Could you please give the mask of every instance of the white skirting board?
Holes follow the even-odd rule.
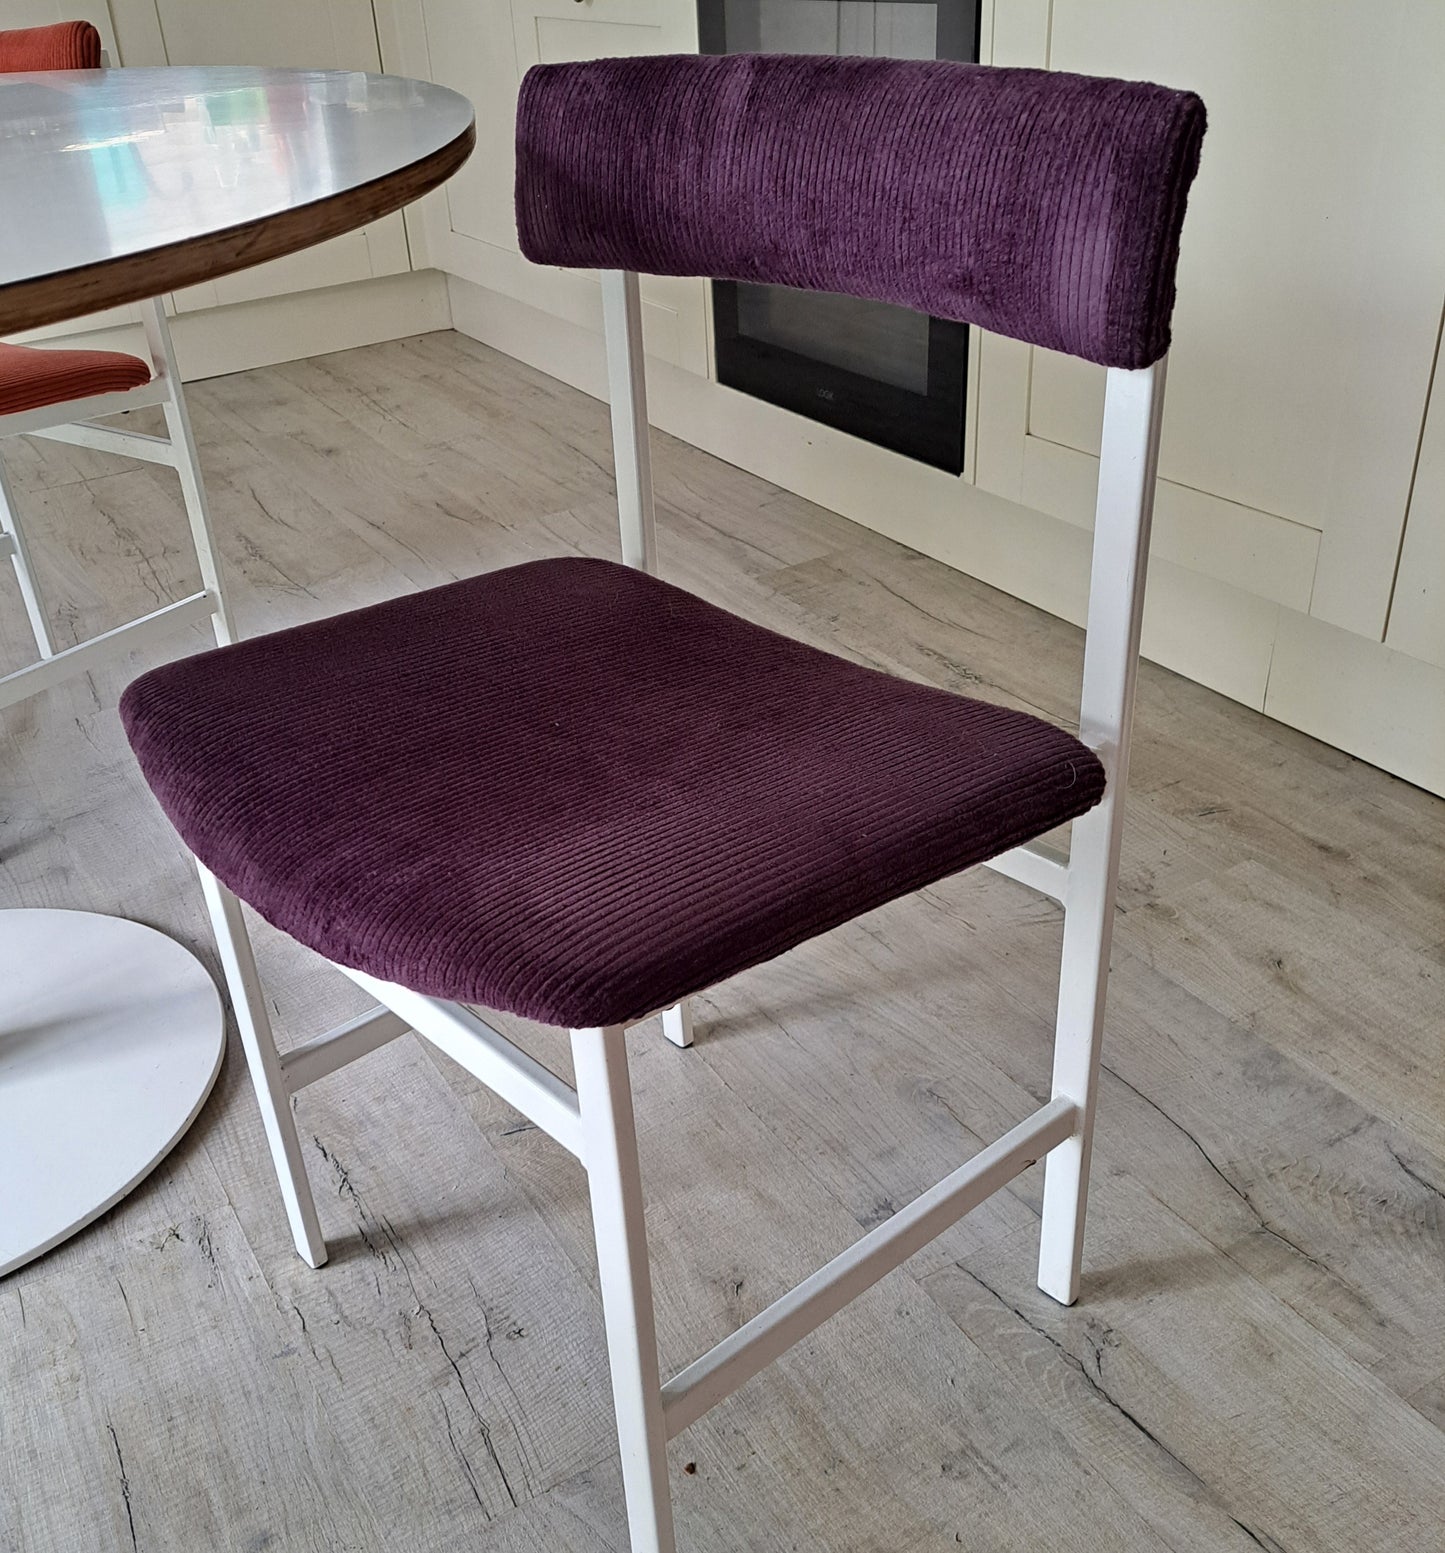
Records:
[[[653,420],[662,430],[1063,618],[1082,623],[1087,589],[1089,535],[1083,530],[656,360],[648,360]],[[1431,791],[1445,796],[1445,672],[1155,555],[1142,645],[1145,657]],[[607,398],[601,335],[491,290],[449,276],[452,327],[597,397]]]
[[[175,313],[169,321],[184,381],[192,381],[449,328],[450,320],[446,281],[439,271],[427,270],[378,277],[331,287],[302,290],[208,309]],[[63,338],[65,344],[83,348],[126,350],[144,355],[144,340],[139,324],[112,323],[96,329],[45,330],[19,339]]]

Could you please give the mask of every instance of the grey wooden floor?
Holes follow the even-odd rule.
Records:
[[[1035,1169],[672,1446],[682,1547],[880,1553],[1037,1550],[1441,1550],[1445,1489],[1445,804],[1164,672],[1143,671],[1083,1298],[1065,1311],[1034,1290],[1039,1172]],[[569,1157],[411,1037],[307,1092],[298,1108],[334,1259],[313,1273],[294,1257],[238,1051],[194,1130],[150,1181],[87,1233],[0,1284],[0,1549],[619,1551],[625,1542],[583,1179]],[[643,1026],[632,1037],[665,1366],[679,1366],[1045,1097],[1059,912],[1014,884],[976,870],[878,912],[702,998],[697,1047],[680,1054]],[[242,629],[253,632],[541,554],[613,551],[609,444],[601,406],[463,338],[436,335],[200,384],[190,394]],[[678,443],[658,438],[662,555],[671,579],[782,630],[886,668],[1066,718],[1077,688],[1080,637],[1068,627]],[[172,932],[214,964],[193,879],[129,760],[113,707],[138,662],[23,704],[0,722],[0,902],[120,911]],[[6,445],[65,629],[97,629],[187,586],[191,567],[168,474],[53,445]],[[356,1009],[357,996],[268,931],[259,941],[287,1041]],[[22,617],[4,579],[0,654],[22,661]],[[554,1032],[527,1030],[534,1050],[565,1063]]]

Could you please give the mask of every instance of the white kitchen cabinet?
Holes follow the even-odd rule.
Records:
[[[998,31],[994,62],[1157,80],[1199,91],[1210,109],[1210,126],[1185,228],[1163,447],[1155,553],[1215,580],[1380,642],[1385,633],[1445,288],[1445,204],[1440,183],[1445,101],[1437,82],[1445,51],[1445,7],[1436,0],[1388,0],[1321,7],[1313,0],[1108,0],[1008,0],[1023,26]],[[1089,524],[1102,398],[1102,370],[1049,352],[983,341],[978,472],[984,487],[1081,526]]]
[[[696,51],[696,15],[690,0],[488,0],[399,0],[387,22],[388,68],[427,77],[469,95],[477,110],[478,152],[424,209],[426,260],[452,274],[594,331],[600,327],[600,293],[594,275],[539,268],[525,262],[517,247],[513,202],[515,109],[521,76],[534,64],[612,56]],[[710,371],[706,286],[695,279],[649,278],[642,283],[648,353],[704,376]]]
[[[167,63],[174,65],[241,64],[264,66],[308,66],[376,72],[382,68],[371,0],[251,0],[246,5],[230,0],[144,0],[154,10]],[[399,213],[297,254],[174,294],[177,309],[182,312],[402,273],[411,267],[404,221]],[[134,0],[111,0],[117,11]]]
[[[1143,649],[1147,657],[1441,792],[1445,785],[1445,409],[1438,402],[1420,443],[1445,292],[1445,97],[1436,80],[1445,54],[1445,2],[1425,0],[994,0],[984,7],[981,56],[992,63],[1148,79],[1199,90],[1212,118],[1186,224]],[[1077,621],[1083,614],[1104,373],[1059,355],[976,333],[966,478],[949,476],[711,383],[705,287],[674,280],[646,290],[655,420],[676,435],[1050,610]],[[473,285],[451,289],[456,326],[592,392],[602,392],[596,288],[588,277],[529,266],[517,251],[512,207],[514,95],[522,71],[534,61],[695,48],[694,0],[403,0],[386,11],[395,69],[432,76],[470,95],[478,106],[479,154],[429,209],[426,260]]]

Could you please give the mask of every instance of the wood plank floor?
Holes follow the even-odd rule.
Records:
[[[1440,1553],[1445,1517],[1445,803],[1160,670],[1144,669],[1082,1300],[1064,1311],[1034,1289],[1040,1174],[1034,1169],[671,1447],[682,1548],[939,1553],[946,1549]],[[410,1037],[305,1093],[298,1105],[333,1261],[314,1273],[294,1257],[238,1050],[190,1136],[141,1189],[80,1237],[0,1284],[0,1548],[6,1553],[407,1549],[582,1553],[626,1547],[583,1177],[569,1158],[461,1072]],[[679,1366],[1045,1098],[1060,913],[1019,886],[977,870],[881,910],[701,998],[697,1047],[680,1054],[647,1025],[631,1036],[666,1368]],[[190,395],[242,630],[251,633],[539,555],[614,552],[609,440],[602,406],[466,339],[443,333],[195,385]],[[751,618],[880,667],[1067,719],[1078,690],[1080,639],[1075,630],[703,454],[658,437],[661,549],[667,576]],[[194,879],[130,761],[113,708],[141,659],[27,702],[0,719],[0,902],[122,912],[171,932],[215,966]],[[171,476],[53,443],[5,444],[63,633],[100,629],[195,584]],[[258,940],[283,1039],[299,1039],[361,1006],[359,996],[268,930]],[[0,581],[0,666],[25,661],[23,618],[9,576]],[[565,1065],[557,1032],[523,1029],[534,1051]]]

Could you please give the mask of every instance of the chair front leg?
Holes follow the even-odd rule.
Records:
[[[304,1156],[278,1051],[275,1042],[247,928],[237,897],[198,862],[197,868],[210,915],[231,1000],[298,1255],[314,1268],[324,1265],[328,1255],[305,1166]]]
[[[584,1146],[583,1161],[588,1173],[616,1421],[632,1553],[676,1553],[667,1471],[666,1446],[650,1272],[635,1127],[622,1026],[573,1030],[572,1047]]]

